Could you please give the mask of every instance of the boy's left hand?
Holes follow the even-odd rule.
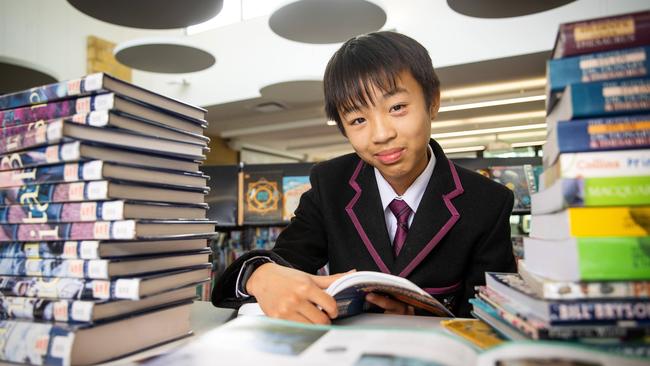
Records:
[[[366,294],[366,301],[378,306],[385,310],[385,314],[412,315],[414,315],[414,307],[410,305],[404,303],[388,297],[372,293]]]

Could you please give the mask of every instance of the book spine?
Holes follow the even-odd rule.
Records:
[[[570,237],[592,237],[625,236],[640,237],[650,235],[650,206],[616,206],[612,207],[593,207],[571,208],[567,209],[568,214]],[[561,219],[564,219],[563,214],[559,214]]]
[[[562,193],[567,206],[577,207],[622,206],[645,205],[650,204],[650,176],[627,177],[603,177],[587,178],[565,179],[561,179]]]
[[[0,293],[5,296],[33,297],[55,299],[107,300],[126,299],[139,300],[140,284],[140,279],[136,278],[124,278],[113,280],[105,280],[73,278],[53,278],[43,277],[9,276],[0,275]]]
[[[599,152],[569,153],[561,154],[555,164],[546,169],[544,176],[544,184],[548,188],[558,180],[563,178],[568,179],[573,179],[581,177],[591,178],[598,177],[614,177],[637,176],[647,175],[650,170],[650,149],[644,149],[642,150],[627,150],[607,152]]]
[[[59,183],[49,184],[40,184],[26,185],[18,187],[12,187],[0,189],[0,203],[5,205],[20,204],[26,204],[37,205],[52,202],[85,201],[83,200],[103,200],[108,198],[108,189],[109,183],[106,181],[93,181],[91,182]]]
[[[643,116],[605,118],[584,120],[562,121],[557,124],[557,128],[552,133],[552,138],[556,140],[557,148],[559,153],[580,152],[619,149],[625,149],[642,148],[650,146],[650,115],[641,115]]]
[[[0,224],[25,224],[46,223],[69,222],[102,221],[124,220],[124,201],[117,201],[99,202],[89,201],[91,202],[71,203],[53,203],[21,205],[0,206]]]
[[[100,259],[99,250],[99,241],[54,241],[50,242],[16,242],[4,243],[0,248],[0,258],[15,258],[38,259]]]
[[[13,241],[49,241],[72,240],[135,239],[135,222],[131,220],[123,221],[101,221],[85,223],[81,222],[58,224],[0,224],[0,242]]]
[[[650,79],[646,78],[640,79],[631,79],[581,84],[572,84],[571,87],[573,118],[585,118],[627,113],[642,112],[650,109]]]
[[[40,120],[49,120],[68,117],[78,114],[85,114],[94,111],[106,111],[114,107],[114,95],[110,93],[65,100],[29,107],[23,107],[4,111],[0,111],[0,122],[2,122],[2,128],[5,128],[39,121]]]
[[[650,43],[650,12],[641,12],[622,16],[610,17],[560,25],[558,37],[553,54],[554,59],[576,55],[622,48],[641,46]]]
[[[574,302],[568,303],[562,302],[550,303],[549,308],[550,324],[575,323],[590,323],[620,321],[645,321],[650,319],[650,301],[628,300],[622,300],[620,301],[604,301]]]
[[[650,280],[650,253],[646,249],[650,237],[612,237],[610,238],[576,238],[576,243],[578,271],[581,280],[588,281],[595,281],[616,280],[620,281],[631,280]]]
[[[47,123],[41,121],[33,123],[32,128],[23,133],[5,136],[0,137],[2,144],[0,144],[0,153],[4,154],[46,144],[55,143],[62,139],[63,125],[63,120],[54,120]]]
[[[73,331],[60,326],[50,324],[20,321],[4,320],[0,322],[0,360],[19,363],[25,363],[37,365],[70,365],[74,335]]]
[[[0,110],[10,109],[18,107],[39,104],[75,96],[101,91],[103,82],[103,74],[98,73],[85,76],[85,77],[33,88],[23,91],[0,96]]]
[[[548,62],[547,69],[548,87],[551,93],[562,92],[565,87],[570,84],[600,81],[647,76],[650,68],[650,60],[648,56],[650,53],[650,47],[639,47],[620,50],[590,54],[576,57],[552,60]]]
[[[61,164],[47,166],[26,168],[22,169],[0,172],[0,188],[19,186],[38,183],[46,183],[69,182],[83,180],[98,180],[102,178],[103,165],[103,161],[88,161],[90,162]]]
[[[33,276],[56,277],[78,278],[99,279],[108,279],[108,261],[104,260],[72,260],[50,259],[35,259],[13,258],[0,258],[0,275],[9,276]]]
[[[64,162],[75,161],[80,159],[80,144],[77,140],[76,142],[48,146],[44,146],[25,151],[5,155],[0,157],[0,171],[12,170],[41,165],[54,164]]]
[[[94,302],[81,300],[75,301],[22,297],[9,297],[5,296],[0,304],[0,316],[4,319],[25,319],[43,321],[72,322],[91,322],[93,316]]]
[[[600,282],[545,282],[542,286],[542,294],[545,299],[562,300],[581,299],[625,298],[650,298],[650,282],[646,281],[604,282]]]

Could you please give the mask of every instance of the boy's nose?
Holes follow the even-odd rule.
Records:
[[[385,118],[376,118],[373,124],[372,139],[373,143],[382,143],[388,141],[396,136],[396,131],[392,123],[389,119]]]

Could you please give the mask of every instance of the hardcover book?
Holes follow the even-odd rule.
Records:
[[[620,116],[604,118],[564,121],[558,122],[556,127],[548,132],[547,141],[544,145],[544,155],[543,159],[544,165],[548,167],[556,161],[558,156],[564,153],[629,149],[637,149],[650,147],[650,115],[637,115],[633,116]]]
[[[27,132],[0,138],[0,155],[35,147],[77,140],[133,150],[146,153],[151,153],[193,160],[201,160],[205,158],[203,154],[207,149],[203,143],[190,143],[144,135],[139,133],[132,133],[128,131],[91,126],[74,122],[69,118],[42,122],[37,122]]]
[[[148,169],[122,164],[109,163],[97,160],[78,163],[57,164],[46,166],[41,166],[0,172],[0,189],[38,183],[52,183],[114,179],[145,184],[157,184],[169,186],[196,188],[206,187],[208,177],[199,172],[189,172],[167,171],[159,169]]]
[[[53,145],[37,147],[0,156],[0,171],[28,168],[43,165],[71,162],[94,160],[102,160],[108,162],[126,164],[143,167],[174,170],[190,172],[195,172],[199,170],[200,163],[195,160],[176,159],[168,156],[131,151],[103,144],[94,144],[77,141],[65,143],[60,143]]]
[[[650,47],[644,47],[631,48],[607,52],[596,53],[573,57],[548,61],[546,70],[547,80],[546,92],[547,102],[547,112],[551,109],[560,97],[565,87],[569,84],[639,77],[646,77],[650,68]]]
[[[515,212],[524,212],[530,210],[531,199],[530,194],[537,191],[533,170],[531,165],[521,165],[519,166],[497,166],[489,167],[490,178],[495,181],[506,186],[508,188],[513,191],[515,199],[513,210]]]
[[[612,207],[571,207],[555,213],[532,215],[530,236],[538,239],[559,240],[582,237],[641,237],[650,236],[650,206],[614,206]]]
[[[566,87],[562,97],[548,114],[546,119],[549,131],[554,131],[559,121],[564,121],[582,118],[604,117],[606,116],[647,112],[650,107],[650,78],[627,79],[599,82],[572,84]]]
[[[147,275],[134,276],[109,280],[31,276],[0,276],[0,293],[4,296],[33,297],[50,299],[89,300],[115,300],[120,299],[137,300],[144,297],[208,280],[210,276],[210,270],[211,264],[205,264],[184,269],[161,272]]]
[[[100,180],[88,182],[60,183],[48,184],[30,184],[17,187],[0,188],[0,205],[10,205],[24,203],[30,203],[36,205],[52,202],[57,203],[75,201],[120,199],[133,200],[139,200],[174,203],[203,203],[207,187],[202,187],[195,189],[175,189],[135,184],[126,182]]]
[[[115,221],[78,222],[55,224],[44,223],[38,224],[0,224],[0,242],[23,241],[49,241],[72,240],[120,240],[143,239],[158,239],[168,237],[180,237],[184,235],[204,235],[214,232],[215,221],[199,220],[123,220]]]
[[[108,92],[114,92],[131,99],[138,100],[161,109],[178,114],[201,120],[205,118],[206,110],[153,92],[116,78],[104,73],[95,73],[81,78],[50,84],[0,96],[0,110],[45,103],[75,97]]]
[[[47,223],[97,221],[112,221],[134,219],[206,219],[207,204],[168,204],[138,201],[85,201],[78,203],[50,203],[40,204],[32,202],[26,205],[18,205],[0,206],[0,224]]]
[[[190,317],[190,302],[114,321],[95,324],[57,324],[8,320],[0,321],[0,360],[4,361],[40,365],[45,364],[50,365],[93,364],[123,356],[140,350],[187,336],[191,330]]]
[[[610,177],[597,177],[559,178],[549,187],[531,196],[531,211],[533,215],[553,213],[568,207],[628,206],[650,205],[650,175],[640,176]]]
[[[240,192],[240,201],[243,207],[240,211],[242,213],[240,223],[247,224],[278,224],[282,222],[282,173],[278,171],[276,172],[242,172],[243,178]]]
[[[15,242],[3,243],[0,247],[0,258],[58,259],[101,259],[159,254],[178,252],[186,252],[206,249],[208,236],[199,236],[180,239],[168,239],[136,241],[101,241],[93,240],[75,241]]]
[[[585,20],[561,24],[557,36],[552,54],[553,59],[589,53],[650,44],[650,10],[635,13]]]
[[[204,264],[208,261],[209,250],[172,255],[168,254],[145,257],[130,258],[87,260],[35,259],[15,258],[0,258],[0,275],[7,276],[27,276],[60,277],[99,279],[111,279],[117,277],[131,276],[192,267]]]
[[[563,240],[547,240],[532,238],[524,238],[524,245],[525,259],[528,270],[540,276],[557,281],[645,281],[650,280],[650,253],[647,249],[650,242],[650,237],[628,237],[574,238]]]
[[[282,196],[283,212],[283,221],[290,221],[293,216],[295,211],[298,206],[302,194],[309,190],[311,187],[309,176],[283,176],[282,186],[283,192]]]

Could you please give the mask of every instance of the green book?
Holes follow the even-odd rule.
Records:
[[[573,281],[646,280],[650,279],[650,236],[642,237],[601,237],[573,238],[565,240],[546,240],[531,238],[524,238],[524,253],[527,269],[533,273],[557,281]]]

